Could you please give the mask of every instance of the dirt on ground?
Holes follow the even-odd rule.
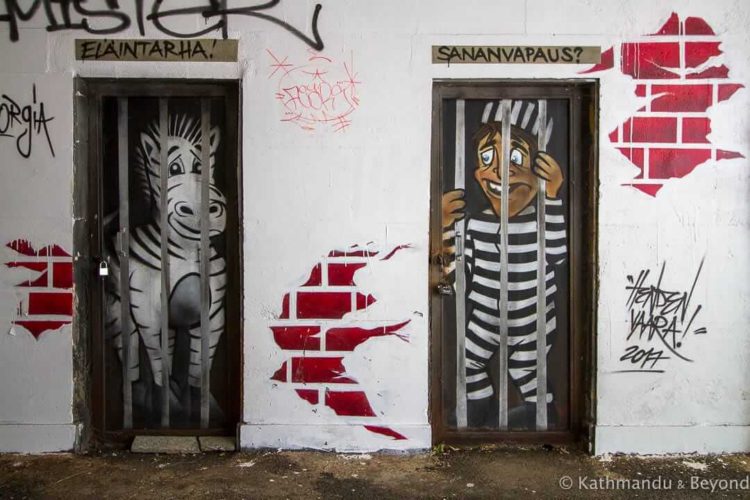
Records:
[[[149,455],[114,452],[86,455],[59,454],[45,455],[0,455],[0,499],[173,498],[249,499],[254,498],[388,499],[393,498],[517,498],[522,497],[559,498],[750,498],[750,455],[684,456],[653,458],[623,457],[592,457],[576,450],[554,447],[515,447],[489,446],[460,449],[440,446],[430,453],[349,455],[307,451],[268,451],[248,453],[208,453],[197,455]]]

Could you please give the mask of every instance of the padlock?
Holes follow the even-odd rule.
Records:
[[[109,272],[107,263],[105,261],[101,261],[99,265],[99,276],[103,277],[108,276]]]

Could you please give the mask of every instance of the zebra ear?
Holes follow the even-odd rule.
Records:
[[[220,139],[220,130],[218,126],[216,126],[211,129],[209,137],[210,151],[210,160],[209,158],[211,176],[213,174],[215,165],[216,153]]]
[[[210,144],[210,153],[212,156],[215,155],[218,145],[220,141],[220,130],[218,126],[216,126],[211,129],[209,138]]]
[[[152,135],[146,132],[142,132],[140,135],[141,145],[143,151],[144,157],[148,160],[147,163],[154,164],[158,164],[159,159],[157,153],[159,150],[159,145],[155,139]]]

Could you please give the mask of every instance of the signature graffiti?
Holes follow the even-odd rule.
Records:
[[[312,37],[282,19],[265,12],[280,4],[281,0],[273,0],[236,7],[228,7],[228,0],[204,0],[204,5],[167,9],[163,8],[164,0],[152,0],[150,13],[146,14],[144,0],[134,0],[135,8],[135,21],[141,36],[145,36],[145,21],[149,22],[161,33],[178,38],[194,38],[220,29],[223,39],[228,38],[229,18],[236,15],[258,18],[276,25],[298,38],[311,48],[320,51],[325,47],[318,31],[318,19],[322,7],[319,3],[315,5],[311,23]],[[106,0],[106,9],[94,10],[85,7],[86,0],[33,0],[29,6],[24,8],[20,6],[18,0],[4,0],[6,14],[0,15],[0,22],[8,23],[10,40],[15,43],[19,38],[19,21],[30,21],[42,9],[47,21],[46,31],[79,30],[100,35],[119,33],[128,29],[133,21],[128,13],[121,11],[118,0]],[[199,16],[207,20],[218,18],[214,23],[199,31],[186,32],[168,28],[164,25],[163,19],[182,16]]]
[[[0,137],[15,139],[16,148],[18,153],[25,158],[29,158],[32,152],[34,136],[44,135],[53,158],[55,154],[47,125],[55,118],[46,116],[43,102],[38,102],[36,88],[33,84],[32,89],[32,102],[27,104],[20,104],[12,98],[5,94],[0,95]]]
[[[283,107],[283,116],[282,121],[294,123],[305,130],[313,131],[319,126],[328,127],[337,132],[345,130],[351,125],[351,115],[358,108],[360,103],[356,87],[362,83],[357,80],[357,74],[354,70],[353,58],[348,62],[339,62],[332,58],[312,52],[303,64],[294,64],[289,61],[289,56],[280,57],[266,49],[271,59],[269,79],[278,78],[276,97]]]
[[[627,304],[630,315],[630,329],[626,340],[630,343],[619,360],[627,364],[630,369],[618,370],[618,372],[642,372],[663,373],[663,360],[678,359],[688,362],[694,362],[681,352],[688,335],[704,335],[708,330],[704,327],[694,327],[694,323],[703,306],[693,304],[693,296],[703,265],[702,260],[688,291],[671,291],[662,287],[666,263],[662,264],[657,280],[653,284],[650,270],[642,270],[636,275],[628,275],[626,289],[629,293]]]

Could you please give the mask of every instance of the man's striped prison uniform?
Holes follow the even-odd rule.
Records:
[[[466,353],[467,397],[471,400],[489,399],[494,393],[488,370],[488,361],[497,350],[499,339],[501,244],[500,221],[490,208],[481,213],[469,218],[466,226],[465,257],[467,280],[467,306],[472,310],[467,317],[466,340]],[[535,202],[508,221],[508,363],[509,375],[527,402],[535,402],[537,385],[536,369],[537,301],[537,222]],[[546,329],[548,354],[556,330],[555,295],[557,290],[555,282],[555,266],[564,261],[567,254],[563,205],[560,199],[546,198],[546,205]],[[455,232],[449,229],[443,237],[447,244],[452,244]],[[455,270],[455,253],[453,259],[446,271],[451,277]],[[552,393],[548,391],[547,400],[552,402]]]

